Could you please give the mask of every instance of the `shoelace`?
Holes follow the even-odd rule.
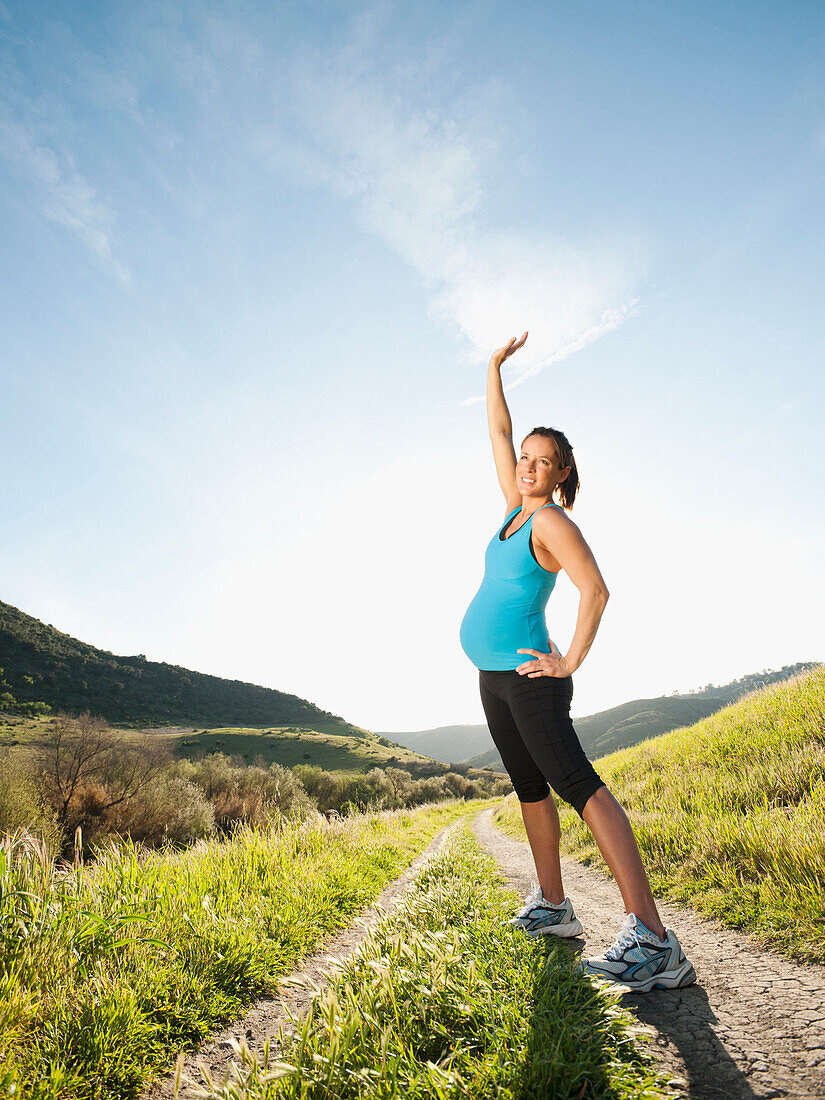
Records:
[[[523,917],[527,915],[533,907],[540,903],[556,908],[561,908],[564,904],[564,902],[557,904],[546,901],[541,888],[535,881],[531,881],[532,893],[525,898],[525,902],[517,915],[519,917]]]
[[[523,906],[519,912],[519,916],[526,914],[531,908],[543,898],[543,894],[541,888],[538,883],[532,880],[531,885],[532,893],[526,897]]]
[[[618,960],[626,948],[631,946],[635,943],[638,948],[642,949],[642,944],[637,935],[635,929],[628,924],[627,918],[623,919],[617,916],[615,919],[621,926],[621,930],[616,941],[605,953],[604,958],[612,960]]]

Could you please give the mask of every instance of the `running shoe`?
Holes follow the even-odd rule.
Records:
[[[565,938],[577,936],[583,932],[583,926],[576,916],[570,899],[566,897],[561,904],[555,905],[544,899],[542,888],[533,882],[533,892],[526,899],[524,904],[517,914],[507,922],[512,927],[520,929],[527,935],[533,937],[550,934]]]
[[[637,992],[647,992],[654,988],[679,988],[693,983],[696,978],[694,967],[686,957],[674,932],[666,927],[666,940],[662,940],[644,925],[634,913],[627,914],[616,942],[602,955],[582,960],[580,966],[584,973],[608,982],[613,986]]]

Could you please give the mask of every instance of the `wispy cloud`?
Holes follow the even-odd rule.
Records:
[[[194,99],[200,111],[204,149],[218,142],[223,156],[253,172],[265,161],[276,172],[298,173],[305,183],[325,188],[351,202],[357,222],[410,265],[428,288],[431,316],[464,338],[467,362],[482,363],[496,345],[529,328],[529,343],[504,370],[509,389],[623,324],[636,308],[644,259],[639,244],[605,236],[573,239],[567,231],[549,232],[545,226],[566,225],[565,211],[546,211],[542,230],[532,231],[517,220],[504,223],[502,195],[513,190],[512,216],[517,219],[521,161],[510,152],[509,120],[519,108],[513,89],[495,75],[480,82],[466,76],[466,48],[460,28],[410,42],[398,30],[399,9],[381,3],[364,6],[332,46],[286,50],[265,15],[253,7],[227,12],[211,0],[195,0],[185,14],[153,4],[150,21],[137,23],[141,57],[152,58],[172,84]],[[114,209],[77,168],[71,152],[38,122],[42,112],[18,109],[19,103],[0,113],[0,150],[34,186],[43,215],[72,232],[121,283],[128,284],[129,275],[116,253]],[[62,64],[70,68],[76,94],[94,106],[106,104],[151,137],[143,146],[161,145],[154,160],[145,154],[158,179],[175,195],[180,189],[178,169],[199,157],[192,133],[170,169],[170,152],[175,145],[171,124],[159,117],[151,95],[140,96],[147,72],[130,53],[121,66],[93,54],[67,29],[55,23],[48,35]]]
[[[129,273],[114,254],[111,240],[114,223],[114,214],[104,201],[99,198],[92,184],[77,171],[71,153],[62,156],[38,138],[35,132],[15,119],[5,105],[0,105],[0,154],[34,187],[41,212],[45,217],[69,230],[91,251],[102,267],[113,275],[124,287],[130,284]]]
[[[429,287],[432,315],[466,336],[468,360],[483,362],[494,348],[527,328],[532,335],[511,366],[509,389],[620,326],[636,310],[644,258],[639,244],[601,239],[577,242],[560,235],[525,234],[524,229],[492,227],[488,201],[489,189],[502,186],[502,141],[498,121],[510,90],[496,80],[455,95],[452,104],[434,106],[421,84],[411,86],[409,71],[380,70],[372,59],[382,56],[361,23],[358,37],[334,56],[299,59],[288,72],[277,97],[292,117],[258,134],[257,141],[278,169],[299,170],[305,179],[329,189],[352,202],[359,222],[414,268]],[[518,189],[518,163],[511,165],[511,185]]]

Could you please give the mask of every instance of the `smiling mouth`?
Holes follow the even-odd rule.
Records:
[[[533,484],[535,483],[535,479],[529,479],[522,477],[520,479],[523,483],[528,484]]]

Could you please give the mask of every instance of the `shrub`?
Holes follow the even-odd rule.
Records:
[[[292,819],[303,818],[314,807],[299,779],[288,769],[274,763],[267,768],[261,765],[236,765],[223,753],[213,753],[196,762],[184,761],[178,765],[178,773],[201,789],[213,806],[218,827],[225,830],[241,820],[256,825],[279,817]]]
[[[78,826],[85,827],[110,807],[115,807],[132,798],[162,770],[168,758],[166,751],[149,737],[128,742],[104,720],[90,715],[88,711],[77,718],[64,714],[57,715],[51,722],[40,752],[40,763],[46,794],[59,821],[70,833]]]
[[[173,772],[158,776],[132,799],[106,812],[100,830],[101,834],[118,834],[149,846],[155,846],[167,841],[177,844],[185,844],[209,835],[215,828],[215,814],[213,806],[199,787],[182,776]]]
[[[0,750],[0,833],[13,833],[20,829],[25,829],[37,835],[46,842],[49,849],[55,851],[59,849],[62,835],[54,813],[48,805],[33,774],[30,761],[20,753],[7,748]]]

